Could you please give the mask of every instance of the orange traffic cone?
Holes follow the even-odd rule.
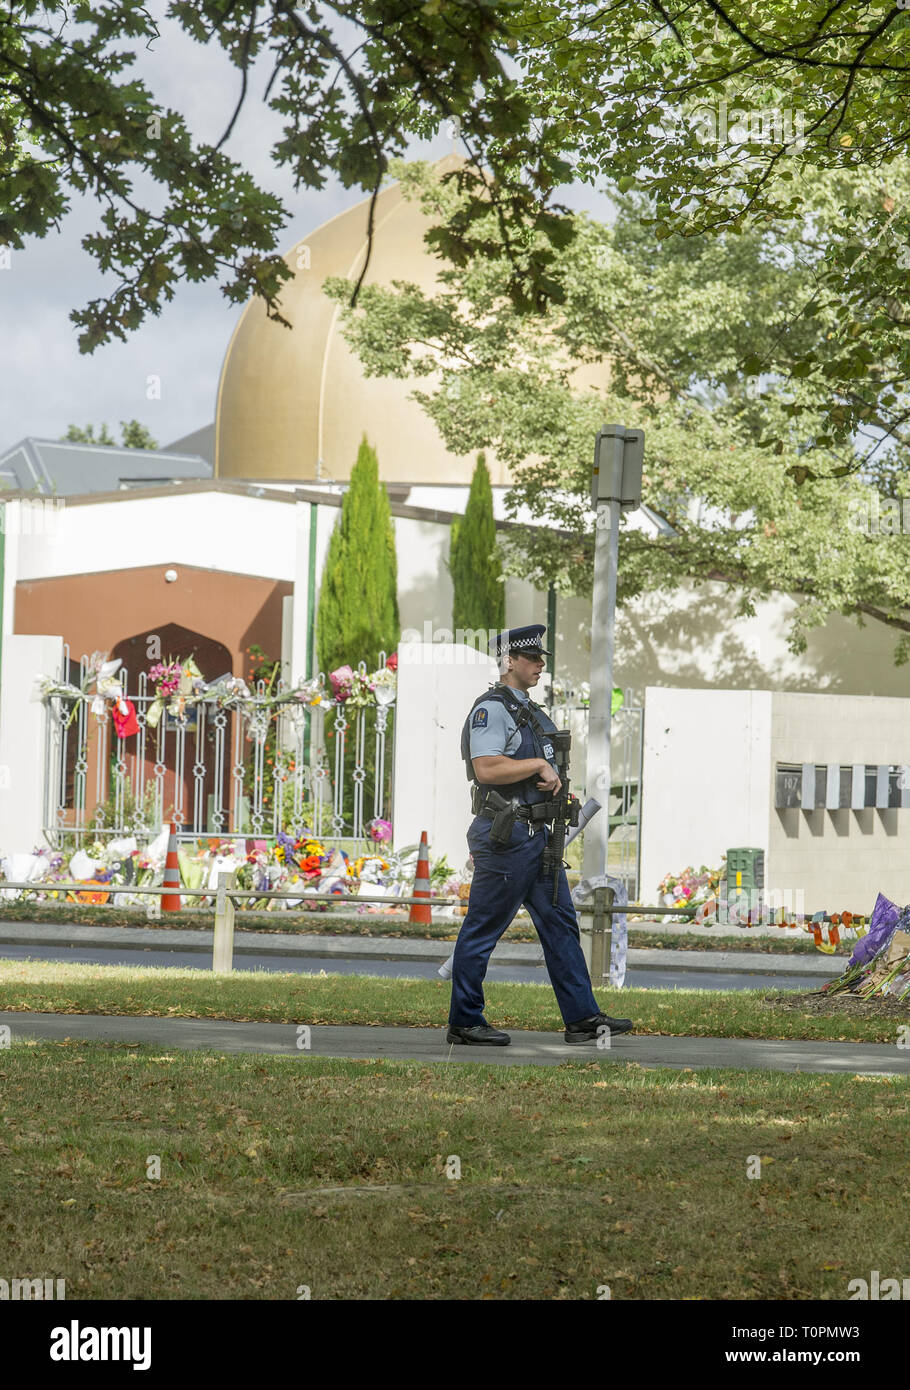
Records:
[[[181,883],[177,849],[176,833],[174,823],[171,821],[163,884],[165,888],[179,888]],[[181,898],[178,892],[176,895],[170,894],[164,894],[161,898],[161,906],[163,911],[179,911],[181,907]]]
[[[411,904],[408,920],[409,924],[432,925],[429,884],[430,877],[427,832],[422,831],[412,896],[427,900],[424,902]]]

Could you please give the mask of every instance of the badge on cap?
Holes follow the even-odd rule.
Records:
[[[488,712],[485,708],[481,707],[475,710],[472,721],[472,728],[479,728],[486,727]]]

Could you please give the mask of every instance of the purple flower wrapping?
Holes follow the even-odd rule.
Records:
[[[866,935],[859,940],[848,963],[848,967],[867,963],[886,945],[897,926],[902,914],[901,909],[879,892],[871,918],[869,930]],[[906,907],[903,912],[908,913]]]

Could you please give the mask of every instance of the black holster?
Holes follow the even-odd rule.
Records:
[[[521,803],[513,797],[510,801],[506,801],[502,808],[497,809],[491,823],[490,834],[490,841],[491,845],[509,846]]]
[[[517,796],[510,799],[503,798],[493,787],[481,788],[475,785],[472,789],[472,808],[475,815],[483,811],[496,813],[491,817],[490,840],[492,846],[506,847],[510,845],[513,829],[522,806]]]

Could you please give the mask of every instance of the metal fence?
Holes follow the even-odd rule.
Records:
[[[139,732],[119,738],[108,710],[96,716],[89,701],[53,696],[47,701],[44,830],[50,844],[58,848],[67,836],[82,840],[133,834],[150,837],[168,820],[184,838],[241,834],[273,839],[281,829],[297,836],[305,829],[320,837],[362,839],[371,818],[392,819],[392,771],[394,760],[394,695],[385,689],[376,692],[383,703],[355,709],[344,704],[310,705],[296,700],[275,704],[290,688],[286,682],[257,681],[247,710],[201,702],[187,708],[185,721],[165,712],[155,727],[148,726],[148,712],[157,695],[143,670],[131,685],[131,673],[122,666],[116,676],[135,708]],[[84,687],[90,659],[83,655],[77,667],[65,645],[60,680]],[[326,691],[325,676],[319,673],[319,690]]]

